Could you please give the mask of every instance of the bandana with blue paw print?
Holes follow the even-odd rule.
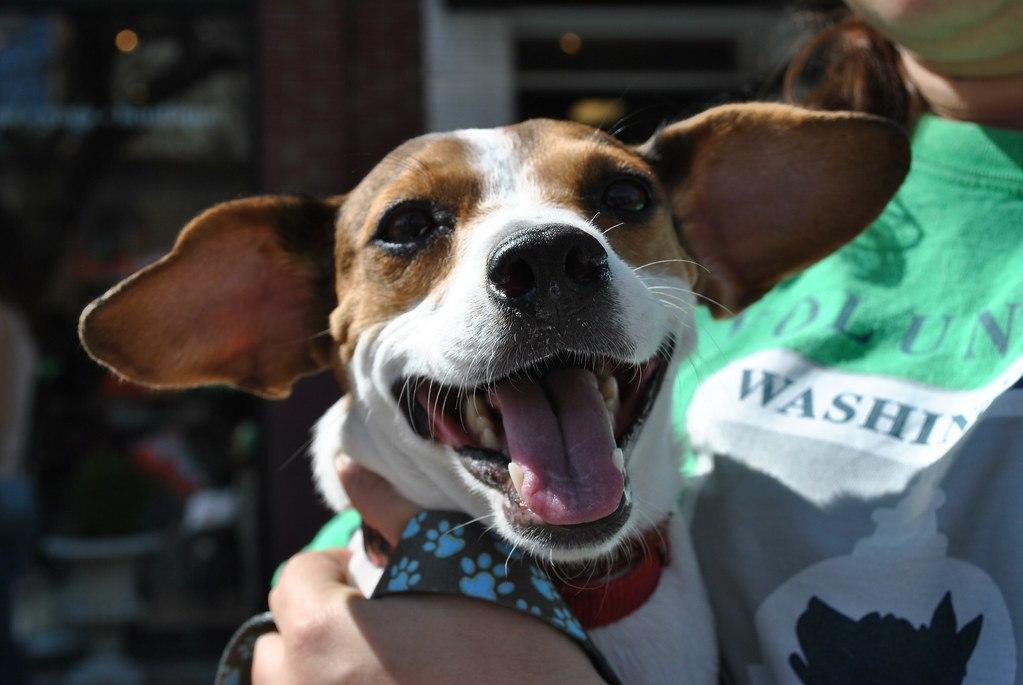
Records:
[[[583,648],[602,677],[609,683],[616,684],[620,681],[558,592],[548,576],[530,557],[488,533],[484,527],[460,512],[440,511],[422,511],[410,520],[392,552],[382,577],[371,596],[376,598],[408,593],[422,593],[460,595],[490,602],[525,613],[543,621],[572,638]]]
[[[617,685],[620,681],[561,597],[548,576],[531,558],[492,536],[480,525],[462,513],[425,511],[413,517],[407,525],[399,542],[393,550],[385,550],[386,545],[381,538],[377,541],[382,549],[370,555],[383,561],[387,551],[389,560],[380,581],[372,594],[373,599],[407,593],[428,593],[466,596],[494,603],[525,613],[545,622],[569,636],[584,649],[596,669],[606,682]],[[272,615],[266,612],[250,618],[235,633],[223,651],[214,683],[218,685],[250,685],[252,661],[255,642],[261,635],[277,631]]]

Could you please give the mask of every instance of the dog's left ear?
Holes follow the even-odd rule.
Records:
[[[128,380],[155,388],[179,388],[215,384],[231,385],[269,398],[286,397],[296,378],[327,366],[330,339],[325,330],[336,301],[334,290],[334,230],[341,198],[321,201],[286,196],[263,196],[222,203],[198,215],[182,230],[171,253],[122,282],[87,307],[81,316],[79,332],[84,347],[94,358]]]
[[[907,174],[910,156],[907,138],[896,125],[878,117],[845,112],[819,112],[783,105],[757,103],[721,106],[661,130],[638,150],[654,165],[666,186],[681,243],[707,270],[701,273],[695,288],[707,297],[716,318],[736,313],[763,295],[778,281],[811,265],[853,238],[877,217]]]

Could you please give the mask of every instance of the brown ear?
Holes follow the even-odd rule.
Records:
[[[297,377],[325,367],[329,355],[328,316],[334,306],[333,259],[334,227],[340,198],[322,202],[295,197],[263,196],[219,204],[199,215],[182,230],[171,253],[112,288],[83,311],[79,329],[81,341],[91,356],[131,381],[158,388],[177,388],[213,384],[228,384],[271,398],[286,397]]]
[[[908,140],[895,124],[874,116],[843,112],[817,112],[784,105],[756,103],[721,106],[663,129],[639,149],[659,171],[667,187],[682,245],[705,267],[696,288],[716,304],[711,305],[717,318],[739,311],[763,295],[778,281],[809,266],[848,242],[877,217],[901,183],[910,166]]]

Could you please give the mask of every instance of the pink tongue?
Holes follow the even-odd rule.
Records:
[[[511,461],[521,466],[524,476],[521,497],[523,504],[548,524],[569,525],[594,521],[613,513],[618,507],[624,488],[624,476],[613,464],[614,438],[602,396],[597,388],[595,375],[578,367],[552,371],[540,381],[506,380],[495,386],[489,400],[500,411]]]

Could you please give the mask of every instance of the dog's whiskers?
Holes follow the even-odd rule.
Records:
[[[264,343],[268,347],[272,347],[289,346],[312,341],[318,338],[330,335],[330,330],[328,329],[307,336],[297,338]]]
[[[442,537],[453,533],[474,523],[480,522],[490,518],[496,518],[496,513],[488,513],[465,522],[456,526],[452,527],[441,536]],[[486,529],[489,533],[490,528]]]
[[[620,222],[620,223],[613,225],[607,229],[602,231],[602,235],[606,235],[612,230],[619,227],[624,225],[626,223],[624,222]]]
[[[642,509],[642,500],[634,496],[633,500],[636,505],[634,510],[638,516],[644,519],[649,523],[651,527],[656,533],[662,548],[667,548],[668,544],[658,522],[654,521],[650,515]],[[644,535],[640,540],[644,546],[644,554],[650,553]]]
[[[667,299],[661,295],[656,297],[657,302],[671,309],[676,310],[679,314],[672,314],[675,318],[677,322],[683,324],[688,327],[691,323],[696,308],[686,302],[682,302],[672,299]]]
[[[511,549],[505,560],[504,565],[505,575],[508,571],[508,565],[518,546],[518,542],[513,542]]]
[[[657,293],[657,299],[662,302],[666,300],[676,303],[679,307],[688,307],[688,311],[692,311],[696,308],[683,298],[679,296],[666,293]]]
[[[644,281],[644,284],[649,291],[674,290],[700,298],[723,309],[731,316],[735,315],[734,311],[722,303],[702,293],[688,289],[674,286],[660,285],[647,285]]]
[[[306,451],[314,439],[314,435],[310,437],[302,443],[299,447],[295,449],[293,453],[277,467],[277,472],[282,472],[287,467],[302,453]]]
[[[689,315],[693,311],[690,309],[685,309],[674,303],[661,300],[658,300],[662,305],[668,308],[677,310],[681,313],[675,317],[678,323],[688,324],[688,322],[682,319],[680,315]]]
[[[309,336],[306,340],[311,340],[328,335],[331,333],[330,329],[325,329]]]
[[[634,273],[646,268],[660,264],[671,263],[680,263],[691,264],[706,271],[709,275],[710,272],[708,268],[696,261],[683,259],[664,259],[647,263],[638,267],[633,268]]]

